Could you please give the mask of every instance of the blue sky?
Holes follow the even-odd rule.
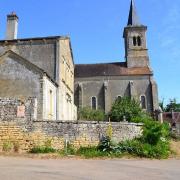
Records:
[[[69,35],[71,38],[73,48],[74,58],[76,63],[90,63],[113,62],[124,61],[123,29],[127,22],[130,0],[26,0],[0,0],[0,39],[4,39],[6,27],[6,15],[14,10],[19,17],[19,27],[18,38],[61,35]],[[180,103],[180,34],[180,0],[150,0],[146,1],[142,0],[135,0],[136,5],[140,19],[143,24],[148,26],[148,33],[147,33],[149,53],[150,57],[151,65],[154,71],[155,78],[159,87],[159,99],[165,98],[165,102],[172,98],[177,98]]]

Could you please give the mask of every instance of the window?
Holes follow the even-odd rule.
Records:
[[[116,100],[120,101],[122,98],[122,96],[118,95],[116,99]]]
[[[133,45],[136,46],[137,45],[136,41],[136,37],[134,35],[133,40]]]
[[[96,97],[92,97],[91,101],[91,105],[92,109],[95,109],[96,111],[97,107],[97,98]]]
[[[138,46],[141,46],[141,37],[139,36],[138,35],[137,40]]]
[[[133,38],[133,46],[141,46],[142,42],[141,41],[141,37],[139,36],[136,37],[135,35]]]
[[[140,102],[142,109],[146,109],[146,97],[144,95],[140,97]]]
[[[50,90],[49,93],[49,104],[50,102],[49,106],[50,104],[49,111],[49,116],[52,116],[53,112],[53,97],[52,90]]]

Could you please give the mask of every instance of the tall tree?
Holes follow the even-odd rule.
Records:
[[[180,112],[180,103],[177,103],[177,101],[174,97],[174,99],[170,99],[170,103],[168,104],[167,105],[165,109],[166,112],[169,112],[173,110],[175,112]]]

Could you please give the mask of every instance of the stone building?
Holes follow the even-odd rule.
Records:
[[[124,36],[125,54],[125,62],[94,64],[79,64],[75,65],[75,103],[79,108],[88,106],[94,109],[98,108],[103,109],[107,114],[110,110],[112,105],[116,98],[126,96],[133,97],[139,100],[143,109],[147,110],[147,112],[152,113],[158,108],[158,94],[157,87],[156,83],[153,78],[153,73],[150,67],[149,58],[146,40],[146,36],[147,26],[142,25],[138,18],[134,2],[135,1],[131,0],[131,2],[128,21],[127,25],[124,29],[123,38]]]
[[[17,14],[13,13],[7,16],[7,26],[6,39],[0,41],[0,99],[15,98],[19,99],[22,103],[27,101],[30,98],[34,98],[36,103],[34,108],[36,108],[37,114],[35,118],[39,119],[62,120],[71,120],[76,119],[76,108],[74,104],[74,64],[70,38],[61,36],[51,37],[30,38],[24,39],[17,39],[18,21]]]

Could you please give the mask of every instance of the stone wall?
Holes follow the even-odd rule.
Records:
[[[35,98],[22,99],[22,100],[14,98],[1,98],[0,96],[0,121],[11,121],[15,119],[20,118],[18,119],[26,118],[26,120],[36,119],[37,113],[37,99]]]
[[[150,81],[149,80],[149,76],[143,75],[145,76],[109,76],[105,77],[105,76],[81,78],[75,78],[75,102],[76,106],[81,107],[87,107],[91,106],[91,98],[96,96],[97,100],[97,105],[99,109],[103,109],[107,113],[109,112],[112,106],[112,105],[118,96],[124,97],[125,96],[133,97],[138,99],[139,100],[142,95],[146,97],[146,103],[147,111],[150,113],[154,112],[153,111],[153,102],[151,90],[152,90]],[[104,82],[106,82],[106,87],[104,83]],[[81,85],[81,87],[78,86]]]
[[[0,98],[0,151],[5,145],[10,144],[15,147],[18,145],[20,150],[25,151],[29,151],[33,147],[39,145],[43,145],[47,140],[51,140],[53,147],[57,149],[64,149],[64,142],[67,141],[71,143],[76,148],[83,146],[93,146],[98,144],[102,137],[106,136],[111,132],[113,140],[118,142],[123,140],[132,139],[136,137],[141,135],[141,130],[142,124],[138,124],[125,122],[113,122],[111,123],[107,122],[85,121],[67,121],[45,120],[41,120],[37,119],[37,98],[31,98],[24,100],[9,98]]]
[[[99,142],[99,141],[102,137],[107,135],[109,127],[110,128],[112,128],[112,138],[117,141],[127,140],[128,139],[132,139],[137,136],[140,135],[141,129],[141,124],[129,123],[125,122],[117,123],[113,122],[113,123],[104,122],[100,122],[90,121],[92,122],[86,121],[74,121],[68,122],[64,121],[55,121],[57,122],[51,121],[34,121],[33,124],[33,131],[38,131],[39,129],[44,133],[52,137],[61,137],[64,139],[66,139],[71,142],[75,142],[82,138],[90,144],[94,144],[94,142]]]
[[[20,146],[21,151],[28,151],[34,146],[39,145],[43,145],[47,140],[51,140],[53,147],[57,149],[64,149],[64,142],[67,141],[71,143],[75,148],[79,148],[81,146],[92,146],[97,145],[102,137],[107,135],[112,128],[112,136],[113,140],[118,141],[118,142],[123,140],[132,139],[136,137],[141,135],[141,130],[142,124],[129,123],[123,122],[119,123],[97,122],[91,122],[83,121],[79,122],[75,121],[68,122],[62,121],[32,121],[24,119],[16,119],[8,122],[6,121],[0,123],[0,149],[4,149],[3,148],[4,143],[9,142],[13,144],[18,142],[19,148]]]

